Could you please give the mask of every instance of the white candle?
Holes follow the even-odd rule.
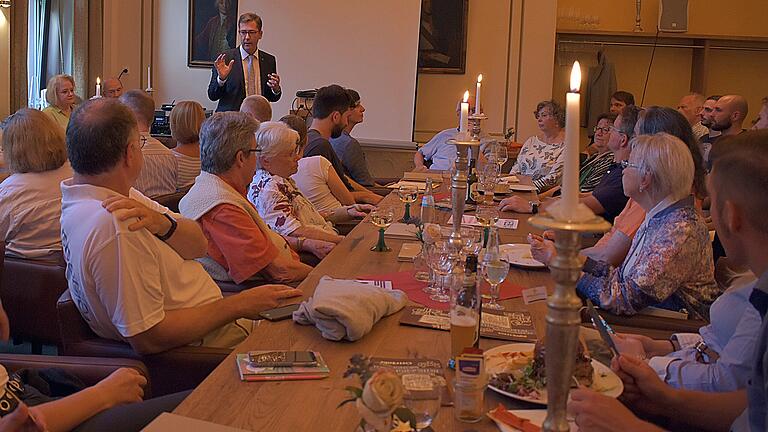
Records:
[[[461,140],[464,140],[466,135],[468,131],[468,121],[469,105],[468,103],[469,93],[468,89],[464,94],[463,100],[460,106],[461,111],[460,112],[460,117],[459,132],[462,136]]]
[[[483,76],[482,74],[479,74],[477,78],[476,87],[476,99],[475,104],[476,102],[474,114],[477,115],[481,114],[481,83]]]
[[[146,69],[148,70],[147,75],[147,87],[148,89],[152,89],[151,80],[151,65]]]
[[[101,78],[97,77],[96,84],[96,92],[95,97],[101,97],[101,88],[100,79]]]
[[[573,66],[570,79],[570,91],[566,96],[566,115],[565,148],[564,166],[562,184],[562,215],[568,219],[575,218],[579,201],[579,149],[580,127],[579,122],[580,96],[579,92],[581,79],[581,74],[579,62],[576,61]]]

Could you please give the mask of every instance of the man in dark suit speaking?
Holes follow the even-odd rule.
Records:
[[[258,42],[263,37],[262,26],[262,20],[256,13],[244,13],[238,19],[238,31],[242,44],[237,48],[226,51],[218,55],[214,63],[211,80],[208,89],[208,96],[211,101],[219,101],[216,111],[239,111],[242,102],[247,96],[256,95],[261,95],[273,103],[281,98],[280,78],[276,72],[276,61],[274,55],[258,50]]]

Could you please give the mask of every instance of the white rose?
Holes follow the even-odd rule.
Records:
[[[385,413],[390,414],[398,407],[402,405],[404,391],[400,377],[395,372],[384,370],[379,370],[367,381],[363,390],[362,399],[364,404],[375,413],[383,414]]]

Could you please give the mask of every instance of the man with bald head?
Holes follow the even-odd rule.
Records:
[[[248,114],[259,122],[264,122],[271,121],[272,117],[272,110],[270,102],[262,95],[252,95],[245,98],[241,104],[240,111]]]
[[[692,128],[694,135],[697,140],[708,134],[708,130],[700,121],[700,116],[705,100],[704,96],[698,93],[691,93],[683,97],[682,97],[677,106],[677,111],[681,113],[688,121]]]
[[[102,96],[108,98],[119,98],[123,93],[123,88],[122,84],[120,80],[114,77],[109,77],[104,80],[103,85],[103,89]]]
[[[723,136],[735,135],[745,131],[742,127],[743,123],[747,116],[748,112],[748,105],[747,101],[743,96],[737,95],[725,95],[718,100],[715,105],[712,116],[712,122],[711,129],[721,132]]]

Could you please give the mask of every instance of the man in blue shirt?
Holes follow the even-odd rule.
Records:
[[[711,158],[713,165],[708,181],[708,189],[712,203],[711,212],[713,222],[730,259],[747,266],[758,278],[750,297],[750,302],[762,317],[763,322],[754,349],[751,375],[746,390],[712,393],[673,389],[661,381],[653,370],[643,360],[625,355],[620,356],[613,364],[625,385],[623,400],[638,413],[666,419],[679,425],[683,424],[694,430],[766,431],[768,427],[768,322],[768,254],[765,249],[768,238],[768,222],[765,216],[768,212],[768,139],[768,131],[755,131],[721,139],[724,145],[712,150]],[[590,390],[579,389],[572,392],[569,408],[581,429],[590,430],[655,431],[661,430],[639,419],[617,400],[601,395]]]
[[[447,143],[454,138],[459,131],[458,128],[450,128],[439,132],[423,146],[417,150],[414,156],[414,171],[439,170],[450,170],[455,162],[457,149],[455,145]],[[456,114],[458,118],[460,112],[460,102],[458,102]],[[470,105],[469,112],[473,112],[474,107]],[[431,166],[424,162],[430,161]]]
[[[348,112],[348,121],[346,126],[339,137],[331,137],[330,142],[334,150],[340,159],[346,172],[354,181],[363,186],[369,187],[375,185],[374,180],[369,170],[365,155],[358,140],[351,136],[351,132],[356,125],[363,122],[365,109],[361,102],[360,96],[358,92],[352,89],[346,89],[351,101],[350,109]]]

